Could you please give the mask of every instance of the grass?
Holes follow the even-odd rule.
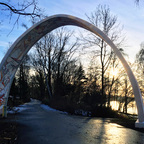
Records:
[[[144,128],[137,128],[135,127],[135,123],[137,119],[138,118],[133,117],[129,115],[124,114],[120,113],[122,114],[118,114],[121,116],[119,118],[111,119],[110,123],[111,121],[111,123],[115,123],[125,127],[128,128],[138,131],[144,133]]]

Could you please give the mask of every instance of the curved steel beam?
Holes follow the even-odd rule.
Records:
[[[95,26],[89,23],[88,22],[76,17],[68,15],[55,15],[47,18],[37,23],[30,28],[18,38],[10,48],[3,59],[0,66],[0,106],[5,105],[7,105],[7,101],[10,88],[12,82],[15,74],[24,57],[28,52],[33,45],[42,37],[46,34],[57,28],[61,26],[70,25],[81,27],[87,30],[92,32],[97,35],[101,38],[113,49],[115,53],[119,58],[123,65],[126,71],[131,83],[135,97],[136,102],[138,111],[138,123],[135,124],[137,124],[141,123],[141,125],[144,121],[144,110],[143,101],[139,87],[135,77],[131,69],[126,61],[120,52],[110,39],[100,30]]]

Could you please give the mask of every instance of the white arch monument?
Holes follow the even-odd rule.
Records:
[[[142,96],[137,82],[135,77],[131,69],[126,61],[120,52],[110,39],[100,30],[95,26],[79,18],[73,16],[60,14],[61,15],[57,15],[51,16],[37,23],[30,28],[17,39],[10,48],[7,52],[2,61],[0,65],[0,110],[4,110],[3,114],[6,116],[6,111],[5,111],[7,104],[7,102],[11,85],[15,74],[24,57],[28,52],[33,45],[42,37],[46,34],[57,28],[61,26],[70,25],[72,25],[80,27],[92,32],[97,35],[101,38],[111,47],[122,63],[126,71],[132,86],[135,97],[137,107],[138,111],[138,119],[136,123],[135,122],[135,126],[140,128],[144,128],[144,109]]]

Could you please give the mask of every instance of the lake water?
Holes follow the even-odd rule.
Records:
[[[132,114],[136,114],[137,115],[138,114],[137,110],[136,103],[135,101],[131,102],[130,102],[127,107],[127,113]],[[117,101],[111,101],[111,103],[110,104],[113,110],[118,110],[119,106],[119,102]],[[122,108],[121,107],[120,112],[123,112],[123,105]]]

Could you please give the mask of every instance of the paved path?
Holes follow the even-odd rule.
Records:
[[[47,111],[40,107],[40,103],[36,102],[32,102],[27,104],[28,109],[22,112],[16,116],[19,128],[18,133],[18,144],[144,144],[144,133],[138,132],[137,131],[122,127],[122,126],[115,124],[110,123],[109,119],[93,118],[82,117],[78,116],[73,116],[60,113],[62,112]]]

